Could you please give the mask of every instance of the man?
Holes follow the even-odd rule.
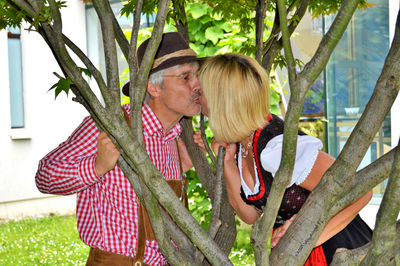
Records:
[[[79,234],[84,243],[91,247],[87,265],[126,265],[138,262],[150,265],[163,265],[167,263],[158,246],[148,222],[147,214],[143,212],[143,206],[138,203],[135,192],[116,163],[120,154],[105,132],[100,133],[91,118],[87,117],[68,139],[41,160],[36,176],[36,183],[39,190],[44,193],[67,195],[77,193],[77,222]],[[200,111],[199,98],[201,94],[199,82],[196,75],[198,67],[196,54],[178,33],[167,33],[163,36],[154,60],[147,86],[147,99],[143,105],[142,110],[143,132],[146,150],[154,164],[167,181],[176,181],[181,184],[181,171],[187,170],[190,165],[180,164],[178,157],[177,141],[182,130],[179,121],[183,116],[193,116]],[[137,49],[138,60],[140,64],[149,41],[148,39]],[[123,89],[124,94],[128,94],[128,84]],[[129,105],[123,107],[129,115]]]

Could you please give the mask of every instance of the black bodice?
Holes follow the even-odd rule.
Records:
[[[260,158],[261,153],[271,139],[278,135],[283,134],[284,124],[283,120],[273,114],[272,118],[266,126],[262,129],[257,130],[255,133],[253,143],[253,152],[256,165],[256,170],[259,178],[260,186],[259,193],[246,197],[242,188],[241,189],[241,198],[248,204],[253,205],[259,209],[265,206],[273,181],[273,177],[271,173],[264,170],[261,165]],[[285,190],[283,199],[280,206],[277,219],[275,225],[275,227],[279,226],[292,216],[298,212],[306,200],[310,192],[307,190],[295,184]],[[299,131],[298,135],[305,135],[305,133]]]

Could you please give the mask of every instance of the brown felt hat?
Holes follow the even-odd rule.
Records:
[[[163,35],[157,51],[155,55],[154,62],[150,71],[150,74],[177,65],[197,61],[197,55],[189,46],[180,33],[176,32],[170,32],[168,33],[164,33]],[[142,43],[139,47],[137,51],[137,55],[139,67],[142,61],[145,52],[149,42],[150,38]],[[123,86],[122,90],[124,95],[129,96],[129,82]]]

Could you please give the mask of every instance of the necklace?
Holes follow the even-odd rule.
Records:
[[[252,146],[254,131],[253,131],[250,136],[249,139],[248,143],[247,143],[246,147],[243,147],[243,145],[241,145],[241,154],[242,158],[246,158],[247,157],[251,147],[252,147]]]

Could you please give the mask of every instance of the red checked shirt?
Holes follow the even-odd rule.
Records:
[[[77,193],[77,223],[79,234],[83,242],[92,247],[122,255],[134,257],[137,238],[138,206],[136,194],[122,172],[118,165],[102,177],[98,177],[95,172],[95,160],[97,153],[97,139],[99,132],[93,120],[88,116],[65,142],[47,155],[39,162],[39,167],[36,176],[36,184],[39,190],[43,193],[66,195]],[[143,132],[146,150],[154,164],[161,173],[165,179],[181,179],[179,163],[175,141],[183,130],[178,122],[166,135],[162,125],[149,106],[143,105],[142,110]],[[167,263],[155,241],[146,242],[144,263],[152,265],[163,265]],[[129,105],[123,106],[130,114]]]

